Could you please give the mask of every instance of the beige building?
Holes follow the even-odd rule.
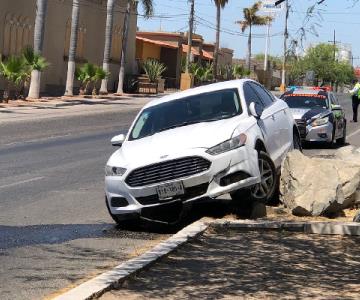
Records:
[[[43,55],[49,61],[50,65],[42,76],[42,85],[41,89],[43,93],[62,95],[65,89],[67,66],[67,60],[70,35],[72,4],[72,0],[48,0],[48,5],[45,29],[44,48]],[[33,35],[36,11],[36,0],[0,0],[0,54],[3,59],[12,54],[19,54],[26,45],[33,45]],[[102,65],[105,34],[106,12],[106,0],[82,0],[80,6],[80,27],[78,36],[77,63],[80,64],[86,61],[100,65]],[[109,80],[109,89],[113,90],[118,75],[121,47],[123,19],[127,0],[118,0],[115,7],[114,17],[113,40],[111,54],[111,76]],[[126,74],[133,74],[136,68],[135,57],[135,43],[137,16],[133,13],[131,17],[126,60]],[[0,79],[0,90],[4,88]]]

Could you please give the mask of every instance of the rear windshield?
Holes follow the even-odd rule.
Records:
[[[317,108],[328,108],[328,103],[327,98],[325,95],[321,95],[313,94],[315,95],[297,94],[290,94],[286,95],[283,95],[282,98],[287,104],[290,108],[306,108],[310,109]]]
[[[129,140],[133,140],[142,138],[146,136],[152,135],[158,132],[167,130],[182,126],[203,122],[210,122],[233,117],[242,113],[241,105],[237,89],[227,89],[225,90],[204,93],[176,100],[167,102],[145,109],[137,119],[130,135]]]

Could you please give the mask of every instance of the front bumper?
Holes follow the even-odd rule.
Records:
[[[311,142],[331,142],[333,137],[333,124],[329,122],[326,124],[321,126],[313,127],[309,125],[307,125],[306,130],[307,134],[305,140]]]
[[[221,195],[243,188],[252,186],[260,182],[260,177],[258,165],[258,156],[257,151],[247,146],[242,147],[219,155],[214,156],[207,154],[204,149],[197,149],[179,156],[169,158],[174,159],[186,156],[200,156],[210,161],[211,165],[207,171],[190,176],[156,184],[138,187],[132,187],[126,184],[125,180],[132,170],[128,170],[123,176],[107,176],[105,179],[105,192],[110,212],[121,219],[132,218],[136,215],[140,216],[148,208],[154,208],[164,206],[174,202],[180,202],[184,206],[191,206],[192,203],[207,198],[213,199]],[[180,196],[176,196],[171,199],[164,201],[159,200],[156,189],[158,185],[171,182],[177,182],[182,181],[185,190],[185,194]]]

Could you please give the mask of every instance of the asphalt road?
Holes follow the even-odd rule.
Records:
[[[166,237],[167,233],[125,231],[117,228],[109,217],[104,204],[103,180],[104,166],[108,157],[114,150],[110,144],[111,137],[127,130],[136,113],[136,109],[123,111],[117,109],[90,115],[83,115],[8,123],[0,125],[0,299],[38,299],[95,275],[127,258],[131,255],[136,255],[159,240]],[[360,147],[359,124],[349,124],[349,142]],[[315,155],[322,151],[335,151],[320,145],[304,151],[309,155]],[[351,118],[351,107],[349,98],[343,97],[341,101],[345,108],[348,118]]]
[[[105,207],[103,186],[104,166],[113,149],[110,143],[111,136],[126,131],[136,111],[122,112],[105,112],[94,116],[81,116],[57,119],[47,119],[31,122],[11,123],[0,126],[0,299],[38,299],[51,293],[118,264],[122,260],[141,252],[143,248],[153,245],[157,240],[164,238],[167,234],[161,234],[118,230],[108,215]]]

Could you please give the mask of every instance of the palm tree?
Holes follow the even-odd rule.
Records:
[[[79,23],[79,12],[80,14],[79,0],[73,0],[72,7],[71,31],[70,37],[70,41],[68,59],[68,65],[66,85],[65,92],[65,96],[72,96],[73,94],[74,77],[76,66],[75,62],[76,56],[77,41],[78,37]]]
[[[107,3],[107,17],[106,21],[105,38],[104,54],[103,59],[103,67],[104,71],[109,72],[109,67],[110,55],[112,44],[113,21],[114,13],[114,8],[115,0],[108,0]],[[107,94],[108,92],[108,81],[106,76],[102,81],[101,84],[100,93],[103,94]]]
[[[29,86],[32,71],[35,70],[41,72],[46,68],[50,65],[49,64],[45,58],[41,55],[39,53],[35,53],[34,49],[30,46],[26,46],[23,50],[22,53],[22,57],[24,61],[25,65],[26,73],[27,75],[24,84],[22,92],[23,92],[23,95],[27,94]]]
[[[48,0],[37,0],[36,5],[36,15],[34,33],[34,51],[38,54],[42,55],[44,37],[44,33],[46,16]],[[31,72],[31,81],[28,98],[39,98],[40,90],[41,76],[41,72],[35,69]]]
[[[241,28],[242,33],[243,32],[248,28],[249,28],[248,42],[248,48],[246,60],[246,64],[249,70],[250,70],[251,64],[251,52],[252,30],[252,26],[261,26],[266,25],[270,22],[271,22],[273,18],[269,16],[258,16],[257,13],[259,11],[261,4],[261,2],[256,2],[254,5],[248,8],[244,8],[243,11],[244,16],[244,20],[240,21],[237,21],[236,24],[240,24]]]
[[[218,62],[219,51],[220,37],[221,9],[223,9],[228,2],[228,0],[214,0],[215,5],[217,10],[216,21],[216,39],[214,53],[213,73],[214,79],[217,76]]]
[[[17,92],[18,89],[28,76],[26,63],[23,57],[9,56],[5,62],[0,61],[0,73],[4,78],[6,82],[3,99],[6,101],[6,104],[11,97],[11,92],[14,88]]]
[[[123,94],[123,87],[125,74],[126,54],[127,41],[128,37],[130,18],[130,13],[132,5],[138,2],[139,1],[133,0],[128,0],[127,2],[127,6],[124,19],[123,31],[122,46],[121,56],[120,63],[119,79],[118,83],[117,94]],[[144,8],[145,14],[146,17],[150,17],[153,13],[153,1],[151,0],[141,0],[142,4]]]

